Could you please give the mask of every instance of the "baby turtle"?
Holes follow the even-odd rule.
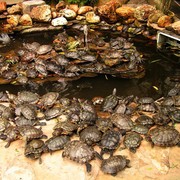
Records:
[[[93,145],[101,140],[102,134],[95,126],[88,126],[87,128],[83,129],[80,133],[80,140],[84,142],[89,145]]]
[[[125,148],[129,149],[132,153],[135,153],[137,148],[139,147],[143,138],[138,133],[134,132],[129,132],[131,133],[126,134],[124,138],[123,143],[125,147]]]
[[[18,92],[17,98],[20,103],[24,103],[35,104],[37,101],[38,103],[39,97],[39,95],[35,93],[28,91],[20,91],[22,92]]]
[[[150,104],[154,102],[154,99],[150,97],[142,97],[138,99],[138,103],[141,104]]]
[[[155,123],[154,122],[153,118],[150,117],[145,115],[142,115],[138,117],[135,121],[136,124],[141,124],[149,128],[152,128],[150,127],[154,126]]]
[[[104,133],[105,132],[108,130],[112,129],[113,127],[113,125],[110,119],[108,118],[98,118],[96,121],[96,125],[98,129],[99,130]]]
[[[109,152],[111,156],[113,154],[114,150],[116,150],[118,147],[120,143],[120,140],[122,136],[120,132],[114,130],[110,130],[106,132],[105,132],[102,137],[100,143],[99,143],[101,148],[101,152],[100,154],[102,157],[104,153]]]
[[[115,107],[117,106],[118,102],[118,97],[116,95],[116,90],[117,92],[116,88],[114,88],[112,94],[104,98],[104,103],[103,101],[102,107],[103,111],[107,111],[112,112]]]
[[[88,162],[91,161],[93,158],[94,160],[95,155],[97,154],[92,147],[87,145],[87,144],[81,141],[75,140],[69,142],[65,145],[64,150],[62,154],[62,157],[66,157],[74,161],[82,164],[86,164],[86,168],[87,172],[90,172],[91,170],[91,164]]]
[[[112,122],[117,128],[122,129],[126,131],[130,131],[131,130],[133,126],[133,122],[130,117],[129,115],[117,113],[113,113],[115,114],[112,114],[111,119]]]
[[[39,159],[39,163],[41,164],[42,163],[41,156],[44,150],[44,142],[42,140],[38,139],[34,139],[32,140],[26,144],[24,154],[26,157],[34,160]]]
[[[112,176],[116,176],[119,171],[121,171],[127,167],[129,168],[130,166],[129,167],[130,160],[125,157],[126,156],[117,155],[116,156],[112,156],[107,159],[105,159],[103,160],[101,165],[101,169],[104,173],[114,175]]]
[[[149,128],[141,124],[137,124],[133,126],[132,131],[136,132],[143,135],[147,134],[149,130]]]
[[[50,45],[40,45],[36,52],[37,52],[38,55],[42,55],[47,53],[51,51],[53,47]]]
[[[148,140],[152,143],[152,147],[154,145],[164,147],[169,147],[177,145],[179,146],[180,144],[180,134],[173,126],[165,125],[167,126],[162,126],[156,127],[150,130],[149,135],[148,133],[147,140]]]
[[[61,114],[61,109],[58,107],[53,107],[49,109],[48,108],[45,112],[44,111],[45,117],[46,120],[50,120],[54,118],[55,118]]]
[[[172,121],[173,125],[175,123],[180,123],[180,109],[178,109],[169,113],[169,117]]]
[[[52,137],[45,142],[45,146],[44,150],[45,152],[49,152],[52,153],[52,151],[62,150],[67,143],[69,140],[70,142],[70,137],[65,135],[61,135],[61,136]]]

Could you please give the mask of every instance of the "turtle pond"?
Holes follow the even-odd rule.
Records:
[[[61,30],[22,34],[16,33],[9,35],[11,41],[0,48],[0,68],[1,72],[0,83],[0,155],[0,179],[28,179],[33,180],[50,179],[91,179],[96,180],[105,179],[125,179],[129,178],[136,179],[180,179],[179,169],[180,163],[179,152],[180,136],[179,131],[180,113],[179,109],[180,103],[180,84],[180,71],[177,57],[167,54],[161,54],[156,48],[156,42],[140,35],[130,37],[113,31],[92,29],[84,25]]]

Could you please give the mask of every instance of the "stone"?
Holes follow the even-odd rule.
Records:
[[[81,15],[93,10],[93,7],[89,6],[81,6],[78,11],[77,14]]]
[[[31,18],[29,14],[24,14],[20,17],[19,21],[19,25],[20,24],[24,26],[32,26],[33,23]]]
[[[64,9],[63,12],[64,17],[67,19],[75,19],[76,15],[76,12],[70,9]]]
[[[81,20],[85,20],[86,19],[85,16],[81,16],[79,14],[76,18],[76,20],[81,21]]]
[[[18,24],[19,23],[20,15],[9,15],[8,14],[7,19],[8,25],[9,23],[12,27],[16,27]]]
[[[52,16],[51,14],[51,10],[49,5],[42,5],[34,7],[33,7],[30,14],[31,18],[35,21],[40,22],[48,22],[50,21]]]
[[[162,11],[158,10],[157,10],[155,11],[153,12],[155,13],[150,14],[148,18],[148,22],[151,23],[157,23],[158,19],[162,16],[164,15]]]
[[[116,14],[117,12],[118,16],[122,17],[124,19],[128,19],[129,17],[133,17],[134,15],[135,8],[127,6],[124,6],[120,7],[116,9]]]
[[[33,7],[40,6],[40,5],[44,5],[46,3],[42,0],[32,0],[30,1],[24,1],[22,4],[22,10],[23,14],[30,14],[31,11]]]
[[[121,4],[116,0],[112,0],[110,1],[105,4],[98,7],[97,8],[98,15],[104,20],[109,23],[116,23],[118,21],[118,17],[115,11]]]
[[[178,34],[180,34],[180,20],[175,22],[170,25],[172,30],[176,32]]]
[[[7,9],[6,5],[7,5],[5,1],[1,2],[0,3],[0,13],[6,11],[6,7]]]
[[[91,12],[87,12],[85,16],[86,17],[86,21],[89,23],[99,23],[100,21],[100,16],[96,15],[93,11]]]
[[[22,8],[19,4],[15,4],[17,5],[14,5],[8,8],[7,9],[8,14],[11,14],[9,15],[14,14],[20,14],[22,10]]]
[[[158,26],[163,28],[169,26],[172,22],[172,18],[170,16],[165,15],[161,16],[158,20],[157,25],[158,23]]]
[[[147,21],[148,18],[150,14],[151,14],[157,9],[155,7],[147,4],[144,4],[139,6],[135,9],[134,16],[134,17],[138,19],[140,21]]]
[[[76,4],[70,4],[69,6],[68,4],[68,9],[70,9],[77,13],[79,9],[78,5]]]
[[[58,4],[57,3],[55,7],[57,12],[65,8],[66,7],[66,3],[64,1],[60,1]]]
[[[68,22],[66,18],[62,16],[63,17],[59,17],[52,20],[51,23],[52,26],[61,26],[69,24],[68,23]]]

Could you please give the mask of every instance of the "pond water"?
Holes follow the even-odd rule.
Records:
[[[90,99],[96,96],[100,96],[104,97],[112,93],[113,89],[116,88],[117,90],[117,95],[123,96],[132,95],[141,97],[146,96],[150,96],[156,99],[162,96],[166,95],[169,85],[174,85],[175,81],[179,81],[179,77],[180,73],[179,65],[175,63],[172,58],[167,58],[161,55],[156,49],[156,42],[147,42],[140,37],[135,39],[134,44],[138,51],[142,53],[144,57],[144,61],[146,72],[144,77],[139,79],[125,79],[114,77],[110,75],[100,75],[93,77],[85,77],[78,80],[64,83],[60,82],[47,82],[41,85],[37,88],[33,90],[40,94],[43,94],[49,91],[57,91],[63,96],[70,97],[74,97],[85,98]],[[0,53],[3,54],[13,50],[19,49],[24,41],[30,43],[36,41],[42,44],[47,44],[52,43],[52,38],[57,32],[52,33],[46,33],[26,35],[13,35],[11,43],[5,47],[0,48]],[[25,89],[29,90],[29,87],[25,86],[5,84],[7,85],[0,85],[0,91],[4,91],[8,90],[12,93],[17,93],[17,92]]]

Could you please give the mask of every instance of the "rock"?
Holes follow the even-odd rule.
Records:
[[[49,5],[40,5],[42,6],[37,6],[32,8],[30,15],[33,20],[39,22],[48,22],[50,21],[52,16],[51,15],[51,10]]]
[[[20,14],[22,10],[22,8],[19,4],[15,4],[17,5],[13,5],[12,7],[7,8],[7,10],[8,14],[12,15],[13,14]]]
[[[57,3],[55,7],[57,12],[65,8],[66,7],[66,3],[64,1],[60,1],[58,4]]]
[[[68,19],[73,19],[77,16],[76,15],[75,11],[74,11],[70,9],[64,9],[63,12],[64,17]]]
[[[98,7],[97,10],[98,13],[100,17],[109,23],[113,23],[117,22],[118,18],[118,17],[115,11],[120,5],[120,3],[119,2],[115,0],[112,0],[103,5]]]
[[[60,17],[53,19],[51,22],[52,26],[60,26],[67,25],[68,22],[66,18],[64,17]]]
[[[84,17],[86,16],[82,16],[78,15],[76,18],[76,20],[80,20],[79,21],[87,19]]]
[[[89,6],[81,6],[78,11],[77,14],[81,15],[93,10],[93,7]]]
[[[97,15],[92,11],[93,12],[87,12],[85,16],[86,17],[86,21],[89,23],[99,23],[100,21],[100,17]]]
[[[6,11],[6,4],[7,6],[6,2],[0,2],[0,13]]]
[[[8,14],[7,19],[8,25],[9,23],[12,27],[16,27],[18,24],[19,23],[20,15],[9,15]]]
[[[154,11],[154,13],[150,14],[148,18],[148,22],[151,23],[157,23],[158,19],[165,14],[162,13],[164,12],[159,11],[161,10],[158,10]]]
[[[77,13],[79,8],[77,4],[70,4],[68,7],[68,9],[70,9]]]
[[[169,28],[173,31],[178,34],[180,34],[180,20],[178,21],[177,21],[171,24],[168,28]]]
[[[31,18],[29,14],[24,14],[20,17],[19,21],[19,25],[20,24],[24,26],[32,26],[33,23]]]
[[[130,17],[133,17],[134,15],[135,8],[127,6],[123,6],[121,7],[116,9],[116,14],[117,12],[118,16],[123,17],[121,18],[126,19]]]
[[[163,28],[169,26],[172,22],[172,18],[170,16],[165,15],[161,16],[158,20],[157,25],[158,23],[158,26]]]
[[[46,3],[42,0],[37,0],[39,1],[35,0],[30,0],[32,1],[24,1],[22,4],[22,10],[23,14],[30,14],[32,8],[38,6],[43,5]]]
[[[145,5],[141,5],[136,8],[134,13],[134,17],[138,19],[140,21],[146,21],[148,19],[149,15],[153,13],[156,9],[155,7],[147,4],[143,4]]]

